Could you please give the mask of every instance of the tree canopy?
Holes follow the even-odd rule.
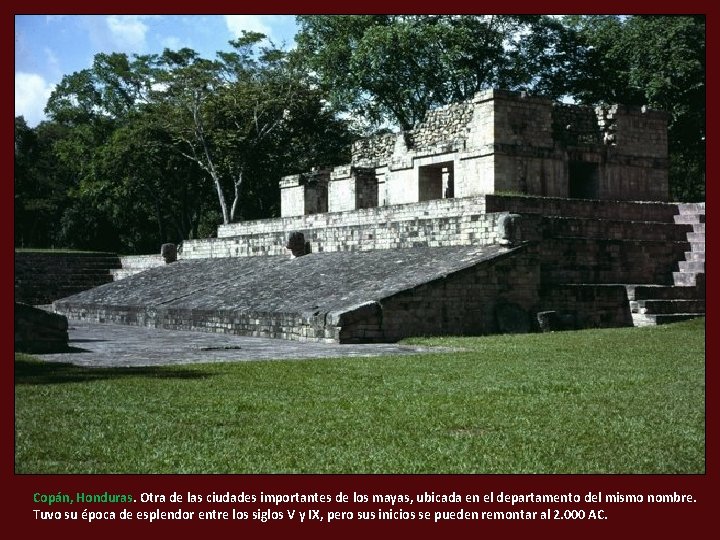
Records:
[[[623,18],[612,16],[585,16],[568,18],[568,26],[576,33],[578,45],[584,51],[582,61],[578,63],[571,95],[581,103],[594,104],[601,102],[634,105],[646,105],[669,113],[669,149],[671,161],[671,193],[677,200],[702,200],[705,195],[705,119],[706,113],[705,70],[705,18],[701,16],[636,16]]]
[[[296,39],[298,44],[295,55],[308,71],[315,74],[317,83],[326,90],[336,106],[376,123],[391,122],[403,129],[412,129],[433,107],[470,98],[475,92],[489,87],[535,89],[553,97],[560,97],[564,92],[559,74],[566,64],[566,29],[558,20],[544,16],[509,16],[411,15],[325,16],[310,15],[297,17],[300,30]]]
[[[705,191],[705,19],[691,16],[393,15],[324,16],[298,15],[297,47],[289,52],[277,48],[262,34],[246,32],[209,60],[191,49],[169,50],[150,55],[98,54],[89,68],[64,76],[45,107],[49,119],[32,129],[21,116],[15,119],[15,241],[18,246],[112,249],[127,252],[157,251],[158,244],[213,234],[218,223],[275,216],[279,210],[279,178],[317,166],[347,163],[350,144],[356,136],[390,126],[411,130],[435,107],[467,99],[482,88],[508,88],[584,104],[619,103],[648,106],[670,112],[669,137],[671,196],[678,200],[703,200]]]
[[[630,105],[646,105],[670,113],[669,136],[671,196],[680,200],[696,200],[704,198],[705,142],[705,21],[703,16],[582,16],[422,15],[328,16],[298,16],[297,56],[338,108],[368,120],[371,128],[388,123],[407,130],[423,120],[428,111],[436,106],[467,99],[479,90],[492,87],[526,91],[556,99],[569,99],[581,104],[620,103]]]
[[[352,135],[344,121],[338,119],[322,97],[287,60],[287,53],[264,43],[265,35],[249,32],[230,43],[230,52],[219,52],[216,59],[202,58],[191,48],[129,58],[124,54],[97,54],[91,68],[65,76],[53,92],[45,109],[50,119],[33,130],[20,118],[16,119],[16,241],[17,245],[110,249],[132,252],[155,251],[161,243],[214,234],[218,223],[229,223],[237,219],[268,217],[279,212],[279,177],[307,169],[311,162],[332,165],[347,162]],[[28,164],[39,151],[53,163],[51,176]],[[55,177],[62,176],[62,200],[54,202],[48,190]],[[39,148],[38,136],[46,131],[59,135]],[[38,218],[51,223],[42,234],[36,232]]]

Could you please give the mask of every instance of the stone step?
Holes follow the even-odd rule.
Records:
[[[608,240],[668,241],[686,241],[689,234],[694,233],[694,224],[679,224],[639,221],[612,220],[599,218],[585,218],[549,216],[541,218],[542,238],[584,238]]]
[[[704,299],[683,300],[674,299],[672,300],[638,300],[630,302],[630,308],[632,313],[647,314],[665,314],[688,313],[705,313],[706,309],[706,304]]]
[[[137,268],[131,267],[127,268],[112,270],[112,276],[114,281],[117,281],[139,273],[149,269],[150,268]]]
[[[677,224],[705,224],[705,214],[681,214],[674,216],[674,222]]]
[[[705,274],[700,272],[673,272],[673,281],[676,286],[689,287],[693,287],[700,284],[701,279],[704,285]]]
[[[52,271],[56,271],[65,273],[70,272],[76,273],[87,272],[98,272],[103,270],[107,270],[111,268],[120,268],[120,263],[117,260],[113,261],[102,262],[98,261],[90,261],[86,263],[79,263],[73,262],[67,263],[59,261],[50,263],[41,267],[46,268]]]
[[[673,323],[691,319],[705,317],[705,313],[687,313],[665,314],[641,314],[633,313],[632,316],[634,326],[640,327],[645,326],[650,326]]]
[[[698,233],[705,233],[705,223],[696,223],[698,224],[693,224],[693,232]]]
[[[705,261],[692,260],[694,261],[679,261],[678,264],[680,272],[695,272],[693,273],[705,272]]]
[[[682,300],[704,299],[704,291],[695,287],[684,287],[657,285],[651,285],[639,284],[637,285],[626,285],[627,294],[630,301],[648,300],[655,299]]]
[[[119,258],[123,269],[133,268],[140,268],[145,269],[164,265],[166,263],[161,255],[140,255],[136,256],[123,256]]]
[[[15,282],[22,283],[44,283],[53,282],[76,283],[91,283],[97,281],[101,281],[107,278],[111,275],[110,271],[104,271],[106,272],[82,273],[67,274],[59,273],[47,273],[26,275],[21,278],[17,278]]]
[[[690,245],[691,251],[696,252],[705,252],[705,243],[704,241],[702,242],[690,242]]]
[[[690,252],[685,252],[685,259],[688,261],[705,261],[705,251],[688,251]]]
[[[705,214],[705,202],[701,203],[682,203],[677,205],[681,215],[694,214]]]
[[[688,233],[687,234],[687,240],[692,243],[705,243],[705,233],[698,233],[690,232]]]

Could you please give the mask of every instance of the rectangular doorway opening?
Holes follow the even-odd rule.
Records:
[[[568,167],[568,198],[593,199],[599,199],[599,167],[597,163],[584,162],[580,161],[570,161]]]
[[[446,162],[419,167],[419,174],[418,178],[419,182],[419,201],[423,201],[454,197],[454,185],[453,162]]]

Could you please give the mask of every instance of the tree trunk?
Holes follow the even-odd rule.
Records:
[[[238,173],[238,178],[234,182],[234,198],[233,203],[231,209],[230,217],[231,221],[234,221],[239,203],[240,199],[240,187],[242,183],[243,172],[242,171]]]
[[[231,221],[231,219],[227,204],[219,177],[213,167],[211,174],[214,182],[222,212],[223,216],[223,224],[228,225]]]

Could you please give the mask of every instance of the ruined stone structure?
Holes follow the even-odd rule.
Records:
[[[121,263],[117,255],[109,253],[35,252],[29,251],[20,251],[15,253],[14,268],[14,285],[15,301],[33,305],[42,305],[49,304],[53,301],[113,281],[113,270],[121,268]]]
[[[281,183],[281,213],[283,217],[345,211],[389,205],[507,192],[546,197],[564,197],[588,199],[666,201],[668,192],[667,115],[662,112],[616,105],[593,108],[557,103],[550,100],[507,91],[490,90],[480,92],[470,101],[441,108],[429,113],[427,120],[410,132],[383,135],[359,141],[352,147],[352,161],[349,165],[285,177]]]
[[[216,238],[184,242],[178,260],[54,302],[54,309],[73,319],[312,341],[352,342],[391,341],[418,335],[466,335],[656,324],[705,314],[704,205],[667,203],[666,115],[659,112],[613,106],[593,110],[505,92],[481,92],[471,101],[433,111],[425,124],[404,135],[389,134],[355,143],[351,165],[286,177],[281,181],[282,217],[220,226]]]

